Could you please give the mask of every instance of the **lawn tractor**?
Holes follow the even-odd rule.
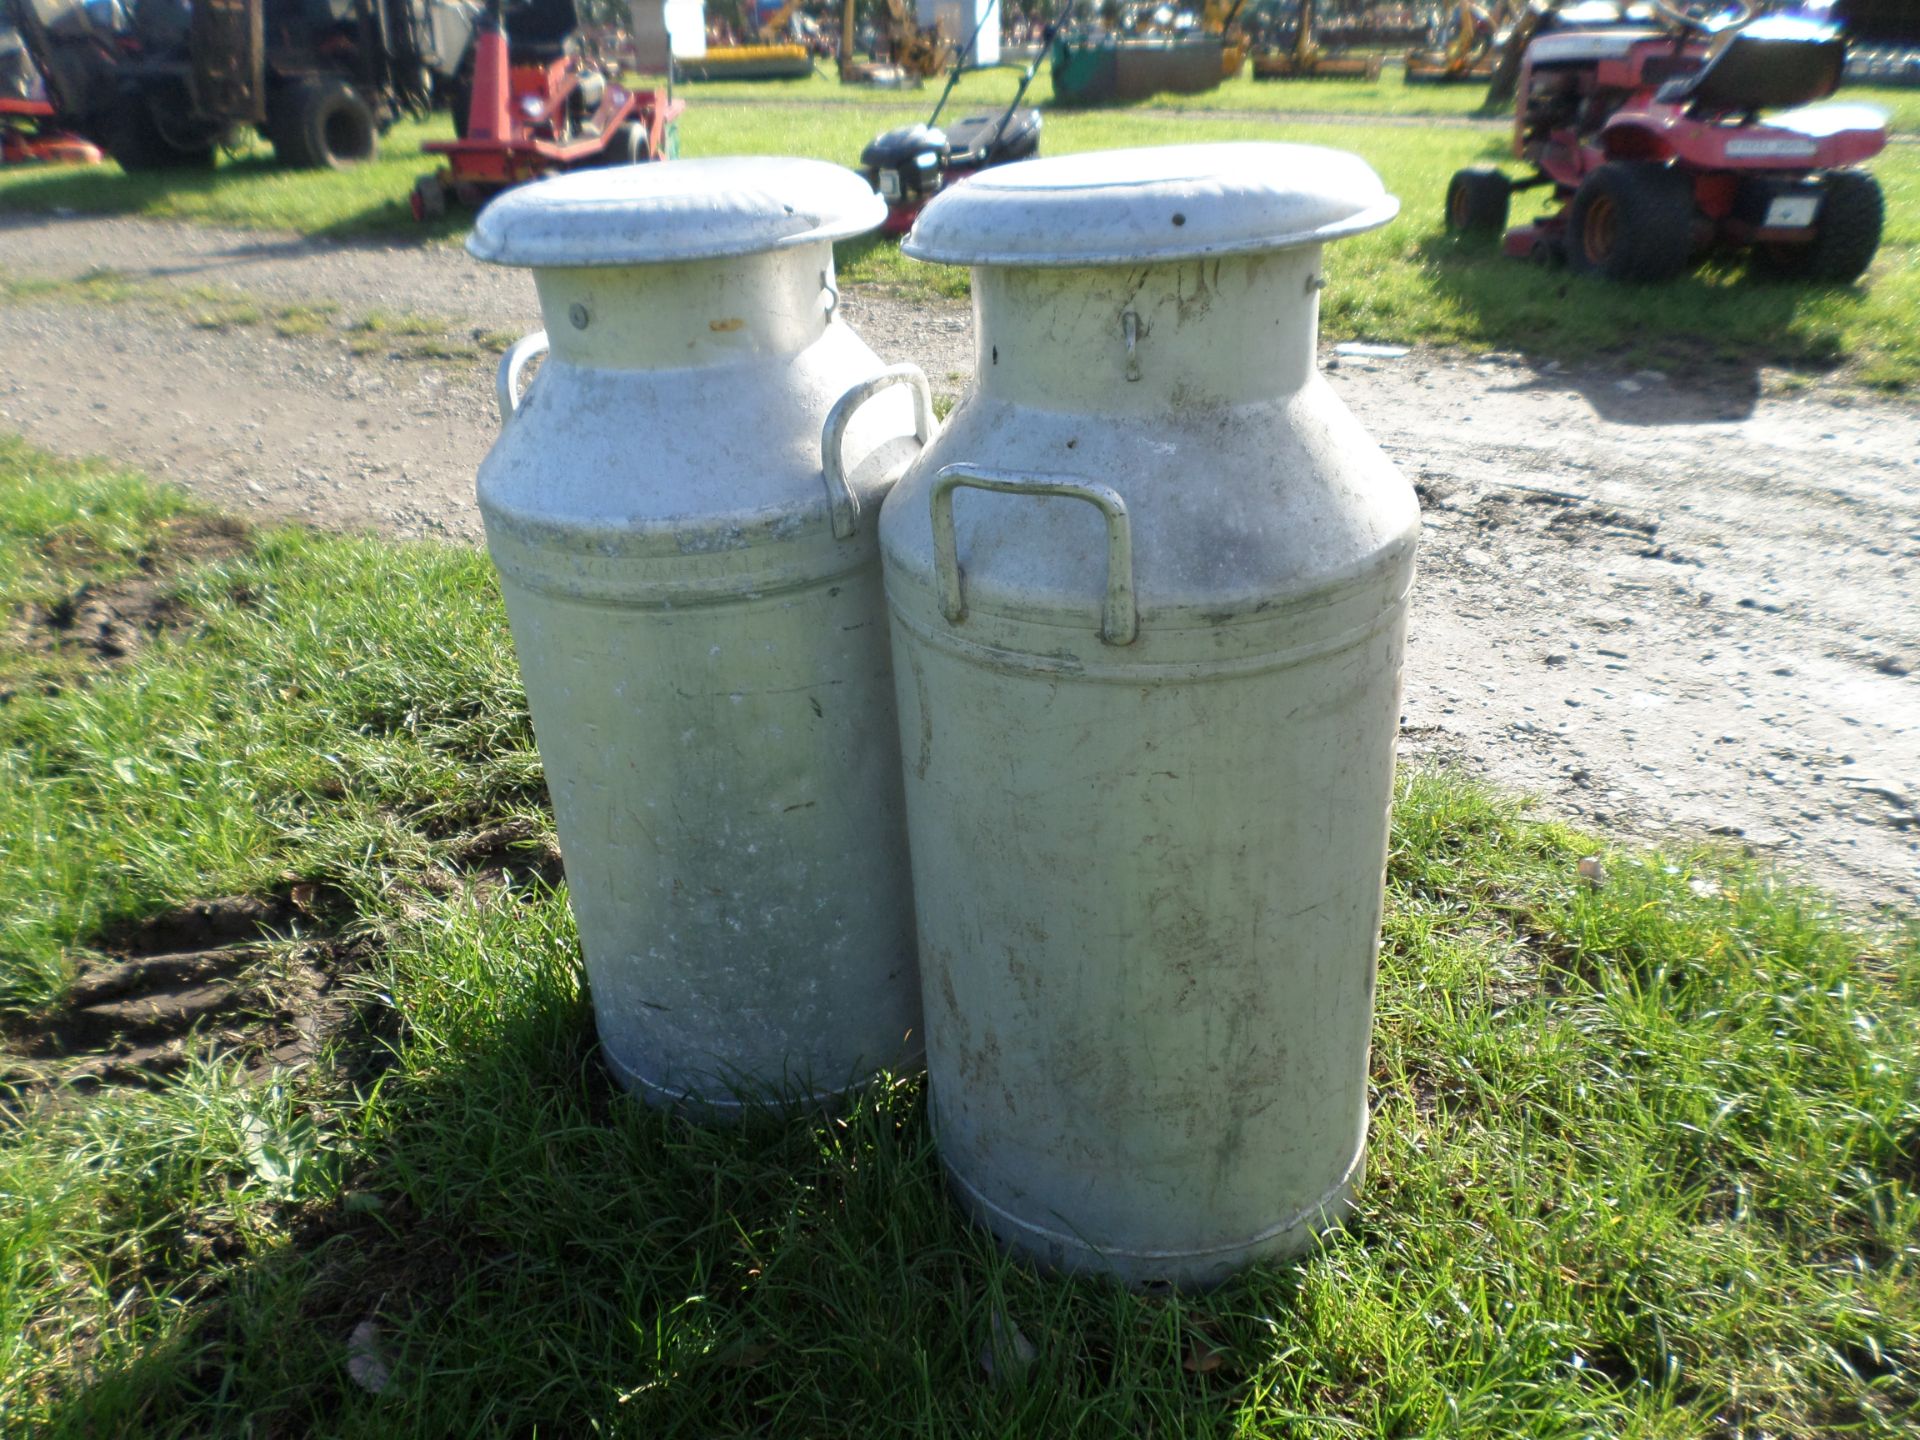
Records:
[[[1880,244],[1884,213],[1882,192],[1873,175],[1857,167],[1887,144],[1886,116],[1868,106],[1818,104],[1838,88],[1844,67],[1844,41],[1832,26],[1781,16],[1757,18],[1750,0],[1735,0],[1724,24],[1698,18],[1660,0],[1563,6],[1526,48],[1517,88],[1514,151],[1537,172],[1517,184],[1495,169],[1466,169],[1453,176],[1446,198],[1447,228],[1465,235],[1504,235],[1507,255],[1565,262],[1571,269],[1622,281],[1659,281],[1677,276],[1711,249],[1746,248],[1759,268],[1788,276],[1845,284],[1865,273]],[[1550,186],[1557,207],[1538,221],[1506,230],[1514,190]]]
[[[665,91],[633,92],[583,51],[574,0],[531,0],[507,10],[502,0],[491,0],[474,42],[472,72],[455,91],[456,140],[425,143],[424,152],[445,157],[446,167],[417,180],[409,200],[415,220],[427,221],[445,215],[449,198],[475,209],[504,188],[568,170],[670,159],[677,153],[677,120],[685,105]]]
[[[104,158],[99,148],[90,142],[57,127],[54,106],[45,97],[43,85],[18,32],[0,24],[0,164],[46,163],[97,164]]]
[[[926,123],[889,130],[868,143],[860,157],[861,172],[888,205],[882,233],[905,235],[924,205],[942,190],[992,166],[1031,158],[1039,153],[1042,119],[1038,111],[1021,104],[1051,44],[1055,27],[1050,26],[1005,111],[965,117],[950,127],[940,128],[937,123],[973,47],[971,41],[959,50],[939,99]],[[981,25],[992,10],[982,11]],[[1069,3],[1061,19],[1072,11]]]
[[[56,127],[53,105],[44,100],[22,98],[0,94],[0,164],[9,165],[31,163],[71,164],[98,164],[105,158],[100,148],[82,137]]]

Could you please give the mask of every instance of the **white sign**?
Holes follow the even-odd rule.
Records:
[[[1780,196],[1770,201],[1763,228],[1800,228],[1812,225],[1818,210],[1820,197],[1813,195]]]
[[[665,18],[673,56],[680,60],[695,60],[704,58],[707,52],[705,9],[704,0],[665,0]]]
[[[1817,153],[1817,146],[1811,142],[1797,139],[1756,137],[1730,139],[1725,147],[1728,157],[1781,158],[1811,158]]]
[[[999,0],[917,0],[916,17],[922,27],[938,26],[943,39],[953,48],[965,45],[978,26],[980,30],[966,61],[969,66],[992,66],[1000,61],[1001,15]]]

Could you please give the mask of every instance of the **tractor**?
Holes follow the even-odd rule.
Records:
[[[1842,82],[1845,42],[1832,26],[1784,16],[1758,17],[1750,0],[1735,0],[1725,21],[1698,18],[1662,0],[1600,0],[1558,9],[1526,46],[1516,90],[1514,153],[1535,171],[1519,183],[1491,167],[1462,170],[1451,179],[1446,200],[1447,229],[1466,236],[1504,236],[1506,255],[1550,261],[1613,280],[1653,282],[1675,277],[1712,249],[1748,249],[1757,266],[1775,274],[1834,283],[1851,283],[1867,270],[1880,244],[1885,209],[1880,185],[1861,165],[1887,144],[1886,116],[1870,107],[1823,103]],[[1506,229],[1512,193],[1550,187],[1557,207],[1535,222]]]
[[[490,0],[471,49],[471,59],[451,89],[456,138],[423,144],[423,152],[445,160],[445,167],[418,179],[408,199],[414,219],[428,222],[446,214],[449,199],[476,210],[504,188],[569,170],[668,159],[678,154],[677,119],[686,106],[666,91],[628,89],[617,72],[583,46],[575,0]]]
[[[426,111],[436,86],[452,77],[469,41],[471,17],[455,0],[111,0],[0,0],[0,17],[11,16],[42,76],[57,122],[99,145],[127,171],[209,167],[219,147],[234,143],[249,125],[269,138],[281,164],[334,169],[372,158],[379,133],[406,111]]]

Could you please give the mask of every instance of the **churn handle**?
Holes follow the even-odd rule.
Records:
[[[857,532],[860,509],[859,499],[853,492],[846,477],[843,451],[845,435],[854,413],[872,397],[897,384],[906,384],[913,390],[916,437],[924,448],[937,429],[929,383],[921,368],[910,363],[889,367],[854,385],[835,402],[824,423],[821,442],[822,462],[834,537],[842,540],[851,538]]]
[[[1134,584],[1130,519],[1124,499],[1108,485],[1063,476],[1022,476],[957,464],[941,468],[930,493],[936,579],[944,615],[952,624],[964,620],[967,613],[958,558],[953,508],[953,491],[964,486],[1001,493],[1081,499],[1098,507],[1105,517],[1107,532],[1107,576],[1100,636],[1106,644],[1122,646],[1132,643],[1139,629]]]
[[[546,353],[549,347],[547,333],[543,330],[528,335],[513,344],[502,358],[497,372],[496,395],[501,423],[503,427],[517,410],[520,404],[519,383],[526,366],[535,358]]]

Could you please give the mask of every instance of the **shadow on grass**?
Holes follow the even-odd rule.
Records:
[[[430,984],[453,1008],[416,1020],[402,1058],[353,1126],[373,1160],[320,1203],[283,1212],[288,1243],[257,1247],[191,1300],[166,1341],[89,1375],[46,1433],[392,1436],[462,1434],[999,1434],[1126,1433],[1146,1420],[1160,1434],[1207,1431],[1240,1400],[1271,1336],[1264,1315],[1296,1293],[1292,1270],[1189,1299],[1141,1297],[1102,1283],[1048,1279],[1001,1255],[948,1201],[916,1080],[883,1081],[836,1113],[705,1129],[620,1094],[600,1062],[562,900],[537,883],[475,903],[490,912],[470,937],[501,971],[497,991],[459,998],[474,976],[462,967],[396,984],[402,1006],[412,985]]]
[[[425,155],[406,160],[403,152],[362,172],[305,172],[285,170],[266,151],[228,158],[212,169],[129,174],[112,165],[51,169],[9,178],[0,188],[0,215],[25,213],[41,224],[48,214],[61,218],[122,215],[167,219],[210,219],[229,226],[283,231],[298,228],[304,240],[425,241],[461,233],[470,225],[472,216],[458,213],[424,224],[413,220],[408,201],[409,174],[433,168]],[[269,187],[288,183],[311,188],[334,218],[295,226],[269,200]],[[363,190],[366,196],[342,200],[342,195]]]
[[[1486,240],[1435,232],[1417,246],[1432,284],[1449,302],[1471,316],[1478,336],[1498,337],[1524,351],[1535,373],[1515,389],[1572,391],[1581,394],[1603,419],[1625,424],[1662,425],[1733,422],[1751,415],[1762,393],[1762,372],[1769,367],[1824,375],[1848,360],[1843,320],[1823,311],[1832,299],[1863,299],[1866,288],[1782,281],[1752,272],[1740,256],[1713,256],[1677,280],[1655,285],[1628,285],[1571,273],[1565,267],[1511,259]],[[1597,361],[1606,368],[1599,374],[1572,372],[1566,365]]]

